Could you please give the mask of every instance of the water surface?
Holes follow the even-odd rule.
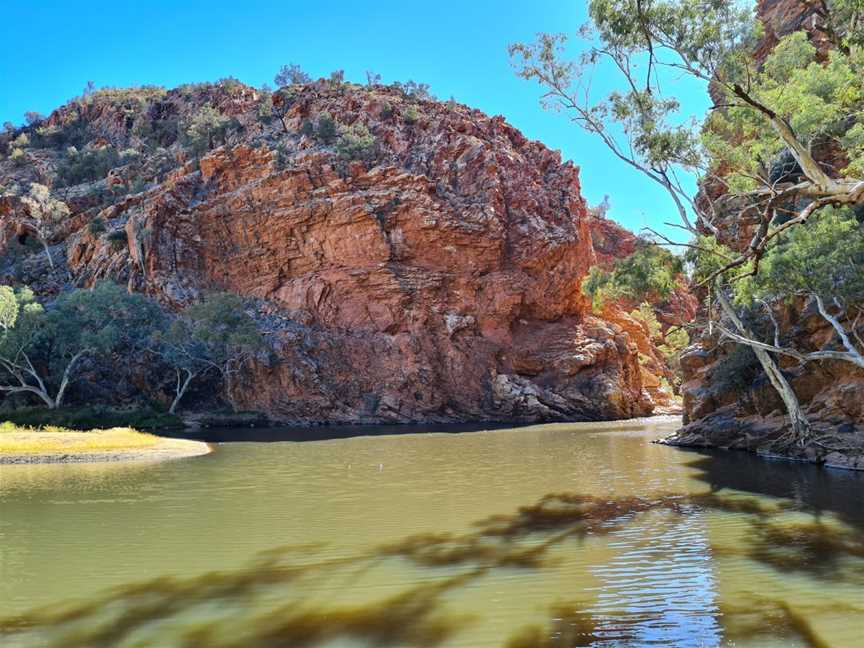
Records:
[[[110,647],[434,646],[859,646],[864,630],[864,512],[862,475],[759,460],[737,453],[708,456],[650,444],[676,427],[673,421],[546,425],[494,431],[365,436],[301,442],[221,443],[213,455],[160,464],[0,466],[0,642],[4,646]]]

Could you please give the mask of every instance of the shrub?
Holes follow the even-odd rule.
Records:
[[[221,113],[210,104],[206,104],[193,115],[185,129],[186,145],[194,155],[198,156],[213,148],[219,143],[224,143],[226,134],[231,123],[231,119]]]
[[[806,227],[795,227],[769,247],[760,264],[760,273],[755,277],[747,277],[735,285],[736,300],[742,304],[751,304],[756,299],[789,298],[797,294],[819,295],[825,300],[860,300],[864,294],[864,230],[851,209],[826,207],[812,216]]]
[[[114,250],[119,250],[126,246],[128,242],[128,238],[124,229],[114,229],[106,235],[106,240],[108,240]]]
[[[415,105],[409,105],[403,112],[403,120],[408,124],[413,124],[417,122],[420,118],[420,114],[418,110]]]
[[[42,114],[34,111],[27,111],[24,115],[26,124],[30,126],[35,124],[44,120],[45,118]]]
[[[334,70],[330,75],[329,80],[331,87],[338,87],[345,83],[345,79],[344,70]]]
[[[15,166],[19,167],[24,165],[27,161],[27,155],[22,148],[14,148],[10,155],[10,159]]]
[[[315,137],[315,125],[312,120],[304,119],[302,123],[299,131],[301,135],[308,137]]]
[[[318,118],[315,130],[315,137],[324,144],[329,144],[333,143],[338,135],[338,128],[336,122],[328,112],[323,112]]]
[[[416,100],[429,100],[434,98],[430,91],[430,85],[423,83],[418,83],[412,80],[410,80],[404,83],[398,82],[394,82],[392,86],[403,93],[404,96]]]
[[[664,343],[657,347],[670,362],[676,359],[680,354],[690,343],[690,338],[688,332],[682,328],[670,328],[664,337]]]
[[[280,143],[276,148],[276,165],[277,169],[282,170],[286,168],[290,159],[290,153],[287,147],[284,143]]]
[[[269,123],[273,118],[274,114],[273,97],[272,92],[264,92],[257,106],[257,110],[256,111],[258,120],[265,124]]]
[[[231,76],[228,76],[217,81],[217,84],[230,94],[235,94],[241,91],[245,88],[244,84],[236,78]]]
[[[310,83],[311,78],[299,65],[293,64],[283,65],[274,77],[274,83],[279,87],[289,85]]]
[[[649,241],[640,239],[633,254],[623,259],[617,259],[609,271],[596,267],[592,267],[582,287],[584,293],[591,298],[595,308],[600,307],[605,299],[624,298],[656,302],[666,298],[671,294],[683,272],[683,261],[665,249]]]
[[[79,151],[74,147],[70,147],[57,169],[58,179],[61,185],[69,186],[102,179],[106,177],[109,171],[119,164],[119,155],[113,147],[108,146]]]
[[[97,217],[88,224],[88,230],[91,235],[96,236],[100,235],[106,231],[106,227],[104,219]]]
[[[377,152],[377,145],[374,137],[364,124],[353,124],[352,126],[342,128],[340,136],[336,144],[337,151],[342,159],[370,161],[374,158]]]
[[[642,302],[637,309],[634,309],[630,314],[630,316],[644,323],[648,329],[650,338],[653,339],[662,338],[662,333],[661,326],[657,318],[653,308],[648,302]]]

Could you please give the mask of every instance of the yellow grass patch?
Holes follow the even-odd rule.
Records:
[[[79,454],[148,449],[162,444],[164,440],[156,436],[138,431],[131,428],[113,428],[105,430],[74,431],[59,427],[49,426],[42,428],[31,428],[17,426],[8,422],[0,423],[0,455],[57,454]]]

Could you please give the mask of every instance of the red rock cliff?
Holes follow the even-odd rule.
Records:
[[[592,315],[579,286],[595,257],[589,222],[580,192],[578,169],[503,121],[459,105],[414,100],[390,88],[333,87],[321,81],[301,89],[285,117],[286,133],[278,119],[264,126],[254,118],[256,96],[245,88],[231,101],[214,102],[232,107],[243,135],[203,156],[197,169],[190,163],[109,207],[83,212],[125,230],[128,244],[119,248],[82,227],[65,239],[70,269],[80,285],[108,276],[174,304],[185,303],[207,289],[224,289],[258,299],[259,314],[276,348],[276,360],[260,363],[234,384],[229,396],[239,408],[262,410],[281,420],[308,422],[609,419],[648,414],[653,405],[642,384],[636,346],[619,326]],[[327,112],[342,126],[364,124],[378,142],[374,160],[349,162],[304,132],[303,124]],[[123,125],[100,113],[110,135],[123,139]],[[185,108],[173,91],[161,103],[179,113]],[[606,224],[603,237],[615,236],[614,227]]]

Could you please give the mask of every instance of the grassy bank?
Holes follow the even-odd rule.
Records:
[[[161,459],[206,454],[209,450],[208,445],[195,441],[168,439],[126,428],[95,429],[87,431],[78,431],[50,426],[39,428],[20,426],[10,422],[0,423],[0,463],[62,462],[67,461],[106,461],[126,459]]]

